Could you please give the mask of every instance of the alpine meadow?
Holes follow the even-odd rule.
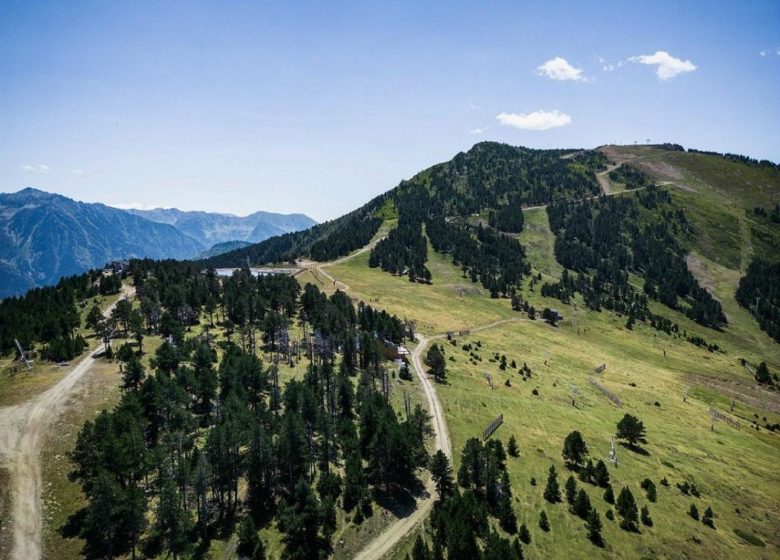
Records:
[[[0,560],[305,560],[780,559],[780,111],[780,5],[762,0],[739,7],[727,3],[515,4],[348,3],[221,4],[198,0],[186,4],[10,3],[0,21],[0,138],[0,420]]]

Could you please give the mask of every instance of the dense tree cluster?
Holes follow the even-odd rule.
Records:
[[[685,152],[686,150],[682,145],[674,143],[662,143],[658,144],[654,144],[650,146],[669,151],[674,151]]]
[[[687,267],[684,250],[675,237],[688,229],[688,223],[682,211],[674,207],[668,193],[652,185],[634,197],[608,197],[575,203],[561,203],[548,206],[551,229],[556,233],[555,253],[558,261],[565,267],[579,273],[575,276],[565,274],[559,283],[543,285],[542,294],[567,301],[574,292],[582,293],[587,305],[596,310],[605,307],[641,320],[660,321],[662,329],[664,321],[648,312],[647,299],[652,298],[681,311],[698,323],[713,328],[720,328],[727,322],[720,303],[701,287]],[[629,271],[644,278],[644,293],[640,294],[629,284]],[[652,213],[646,210],[659,210]]]
[[[476,144],[470,151],[459,153],[449,162],[430,169],[430,187],[437,206],[442,208],[448,216],[465,216],[488,209],[495,209],[507,204],[526,206],[544,204],[552,201],[586,197],[598,194],[599,188],[592,172],[603,164],[605,158],[599,152],[587,152],[571,160],[560,158],[566,151],[556,150],[536,150],[491,142]]]
[[[767,211],[767,209],[762,207],[755,207],[753,210],[753,215],[764,219],[774,224],[780,224],[780,204],[775,204],[774,208],[770,211]]]
[[[522,232],[524,221],[524,216],[517,196],[513,196],[508,204],[500,206],[489,213],[488,223],[491,227],[504,232],[511,233],[518,233]]]
[[[75,333],[80,324],[80,315],[78,303],[88,298],[98,295],[102,276],[101,271],[93,271],[80,275],[61,279],[56,285],[33,289],[22,296],[6,298],[0,302],[0,356],[16,352],[15,337],[27,351],[35,344],[43,344],[42,357],[56,361],[69,360],[80,354],[85,346],[84,341]]]
[[[439,491],[439,499],[436,503],[431,517],[429,535],[430,545],[420,536],[412,549],[411,560],[456,559],[466,558],[478,560],[519,560],[523,558],[522,546],[518,537],[510,539],[501,536],[490,526],[489,517],[494,516],[503,530],[510,535],[518,533],[517,521],[512,505],[511,485],[505,463],[506,456],[502,443],[496,439],[484,443],[472,437],[465,444],[462,455],[462,463],[457,476],[457,487],[453,484],[448,460],[443,453],[436,454],[437,487],[446,488],[445,492]],[[527,528],[522,533],[527,542],[531,542]]]
[[[625,184],[627,189],[634,189],[646,187],[653,183],[648,175],[639,169],[626,163],[624,163],[610,172],[609,175],[610,180]]]
[[[454,264],[462,269],[464,276],[469,278],[474,282],[478,281],[490,291],[491,297],[507,296],[526,274],[530,274],[530,266],[527,260],[523,246],[515,239],[481,226],[473,228],[448,222],[442,218],[429,221],[427,231],[433,248],[439,252],[451,255]]]
[[[305,230],[273,237],[259,243],[218,255],[202,261],[201,265],[207,267],[240,267],[250,265],[287,262],[307,254],[317,260],[331,260],[345,255],[367,244],[376,233],[383,220],[376,213],[385,200],[384,195],[374,199],[361,208],[332,221],[319,224]]]
[[[431,277],[430,271],[424,266],[427,259],[427,242],[422,233],[422,222],[409,220],[402,218],[397,227],[390,231],[389,235],[381,241],[372,249],[369,260],[369,267],[381,267],[384,271],[399,275],[407,275],[410,281],[416,281],[424,283],[430,283]]]
[[[428,415],[419,406],[401,419],[388,402],[383,380],[381,338],[403,342],[407,332],[399,319],[362,304],[357,306],[340,291],[328,297],[310,284],[300,293],[293,278],[277,276],[255,278],[244,269],[223,280],[211,274],[194,274],[188,264],[139,261],[133,264],[139,296],[158,304],[159,317],[154,323],[159,331],[169,330],[171,338],[158,347],[147,371],[133,351],[117,351],[125,362],[122,399],[112,411],[105,411],[83,426],[71,456],[74,467],[70,478],[79,483],[89,502],[70,524],[85,540],[85,553],[91,557],[115,557],[141,549],[146,555],[187,556],[220,534],[230,534],[240,520],[239,544],[243,553],[261,558],[265,551],[256,531],[274,522],[283,534],[283,558],[317,558],[331,553],[337,506],[351,513],[356,524],[371,513],[373,495],[407,492],[419,485],[414,471],[429,464],[424,441],[431,431]],[[284,327],[296,318],[316,341],[302,352],[308,363],[304,377],[278,388],[276,364],[268,366],[257,357],[249,330],[262,331],[265,348],[278,356],[290,345]],[[203,337],[187,337],[187,326],[207,314],[211,297],[218,322],[234,325],[241,339],[214,344]],[[192,306],[193,315],[182,311]]]
[[[780,281],[780,262],[772,262],[757,258],[749,265],[746,275],[740,281],[736,293],[736,300],[753,314],[762,329],[777,342],[780,342]]]

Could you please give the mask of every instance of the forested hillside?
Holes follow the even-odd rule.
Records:
[[[328,260],[343,256],[367,243],[377,231],[383,219],[402,216],[404,232],[399,232],[391,242],[400,244],[404,249],[393,253],[410,252],[406,257],[398,256],[398,262],[384,265],[389,270],[401,273],[408,267],[413,245],[419,245],[416,226],[428,220],[450,216],[467,217],[474,213],[493,211],[496,228],[517,232],[521,228],[522,218],[511,218],[512,214],[518,215],[523,205],[543,204],[550,201],[596,195],[599,189],[592,172],[603,167],[605,158],[596,151],[574,161],[561,160],[562,150],[535,150],[488,142],[475,145],[471,150],[459,154],[449,162],[436,165],[371,201],[359,209],[336,220],[316,226],[308,230],[279,237],[204,261],[205,266],[230,267],[278,262],[305,256],[318,260]],[[425,274],[419,257],[414,257],[418,262],[412,268],[416,277]]]
[[[208,548],[211,540],[238,530],[241,555],[263,558],[264,543],[254,535],[255,529],[275,525],[283,535],[285,558],[320,558],[332,553],[337,506],[350,513],[356,524],[372,513],[374,500],[417,491],[419,468],[429,464],[424,441],[430,431],[428,414],[418,406],[400,418],[388,403],[388,370],[383,351],[385,341],[403,342],[411,334],[399,319],[362,303],[356,306],[342,291],[328,297],[311,285],[301,286],[290,276],[254,277],[244,270],[223,282],[184,263],[134,261],[131,272],[148,332],[168,337],[156,350],[147,370],[142,364],[140,347],[126,343],[116,353],[125,364],[120,401],[112,411],[105,411],[82,427],[71,457],[74,467],[69,477],[79,483],[89,502],[71,521],[89,556],[102,557],[139,552],[147,556],[184,555]],[[206,331],[203,337],[187,337],[187,329],[209,319],[215,307],[220,307],[229,335],[216,345]],[[301,362],[305,376],[281,386],[279,369]],[[257,358],[260,349],[273,358],[269,363]],[[298,326],[313,336],[301,338]]]
[[[687,267],[683,250],[676,237],[691,235],[690,226],[682,210],[674,206],[668,192],[652,186],[633,197],[611,197],[575,203],[559,203],[548,206],[550,227],[557,236],[555,247],[556,258],[568,270],[578,272],[576,276],[566,274],[558,284],[544,284],[541,293],[567,301],[574,292],[582,293],[587,305],[597,310],[603,306],[627,315],[630,322],[638,319],[656,321],[647,308],[647,298],[655,299],[674,309],[680,309],[697,323],[714,328],[721,328],[727,322],[720,304],[700,286]],[[629,283],[631,272],[644,279],[641,294]]]

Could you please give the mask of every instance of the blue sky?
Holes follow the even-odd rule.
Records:
[[[737,152],[780,162],[780,2],[571,2],[418,2],[221,2],[4,2],[0,14],[0,192],[32,186],[80,199],[120,205],[169,206],[246,214],[255,210],[303,212],[319,220],[337,217],[418,171],[486,139],[534,147],[590,147],[613,142],[674,141],[689,147]]]

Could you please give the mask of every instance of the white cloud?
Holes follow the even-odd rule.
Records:
[[[470,103],[469,106],[471,111],[480,112],[482,111],[482,108],[479,106],[473,103]]]
[[[479,135],[482,134],[487,131],[487,128],[475,128],[471,130],[470,129],[469,134],[475,135]]]
[[[576,68],[570,64],[567,60],[561,57],[556,57],[547,61],[538,67],[536,71],[537,75],[544,76],[551,80],[570,81],[586,81],[581,68]]]
[[[539,110],[534,112],[518,114],[514,113],[502,113],[496,116],[496,118],[502,126],[511,126],[519,129],[528,130],[546,130],[551,128],[564,126],[569,124],[573,121],[568,114],[556,110],[550,111]]]
[[[658,51],[652,55],[640,55],[631,57],[627,60],[631,62],[657,66],[656,73],[660,80],[668,80],[680,74],[694,71],[697,67],[689,60],[682,60],[675,57],[664,51]]]
[[[84,174],[84,170],[80,168],[75,168],[70,171],[75,175],[80,176]]]
[[[763,50],[759,52],[759,55],[762,57],[766,57],[769,51]]]
[[[42,164],[28,164],[26,163],[22,165],[22,169],[26,172],[38,173],[47,174],[50,170],[49,166]]]

